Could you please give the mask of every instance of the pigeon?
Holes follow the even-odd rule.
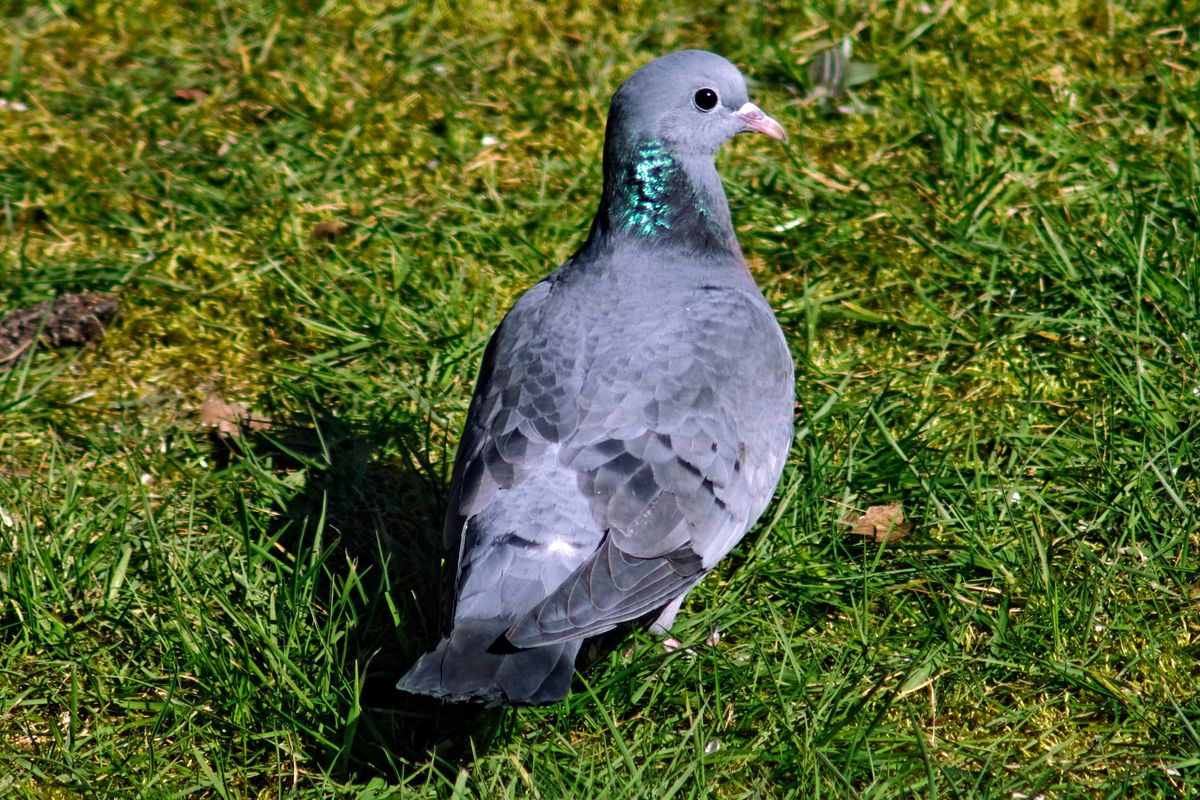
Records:
[[[451,701],[516,706],[552,703],[568,696],[583,642],[624,624],[649,623],[655,633],[667,633],[686,595],[744,536],[766,507],[780,478],[793,437],[794,368],[785,336],[744,261],[713,159],[718,148],[734,135],[751,131],[784,140],[783,128],[749,100],[744,78],[732,63],[710,52],[687,50],[664,55],[637,70],[614,94],[607,119],[602,200],[585,242],[565,263],[522,295],[502,321],[486,348],[456,457],[443,533],[448,559],[443,638],[399,680],[398,689]]]

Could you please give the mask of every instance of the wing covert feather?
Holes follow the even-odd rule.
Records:
[[[601,349],[582,386],[581,416],[576,431],[563,443],[562,462],[578,472],[580,487],[605,538],[599,549],[536,609],[513,626],[507,635],[518,647],[545,644],[598,633],[656,609],[688,589],[738,542],[769,501],[786,456],[792,432],[791,359],[780,331],[762,299],[733,293],[705,304],[702,311],[686,319],[683,330],[671,325],[632,333],[639,345],[606,362]],[[690,340],[719,343],[715,346],[678,346]]]

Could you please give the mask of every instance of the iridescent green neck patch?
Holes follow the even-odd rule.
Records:
[[[647,236],[670,228],[669,184],[674,174],[678,169],[662,141],[655,139],[644,142],[636,148],[628,174],[628,178],[619,189],[620,195],[619,224],[623,229]]]

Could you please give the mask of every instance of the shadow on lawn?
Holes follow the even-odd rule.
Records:
[[[348,636],[342,656],[345,686],[361,682],[360,709],[354,709],[352,693],[318,701],[316,728],[334,745],[323,748],[323,769],[338,777],[402,779],[433,766],[453,781],[459,765],[489,746],[504,729],[508,712],[472,704],[448,704],[396,690],[398,677],[437,639],[441,599],[441,531],[447,486],[444,477],[419,457],[418,432],[394,421],[357,427],[335,418],[322,418],[314,425],[273,426],[269,436],[252,434],[230,448],[226,440],[213,440],[218,462],[238,457],[238,450],[279,474],[306,468],[310,473],[303,489],[291,499],[275,530],[279,544],[301,564],[310,563],[317,531],[321,530],[322,566],[315,598],[336,598],[353,574],[363,586],[333,620]],[[385,444],[404,455],[391,460],[373,457]]]

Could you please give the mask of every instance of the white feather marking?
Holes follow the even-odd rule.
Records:
[[[547,546],[547,550],[551,553],[563,555],[574,555],[579,548],[560,538],[554,538]]]

